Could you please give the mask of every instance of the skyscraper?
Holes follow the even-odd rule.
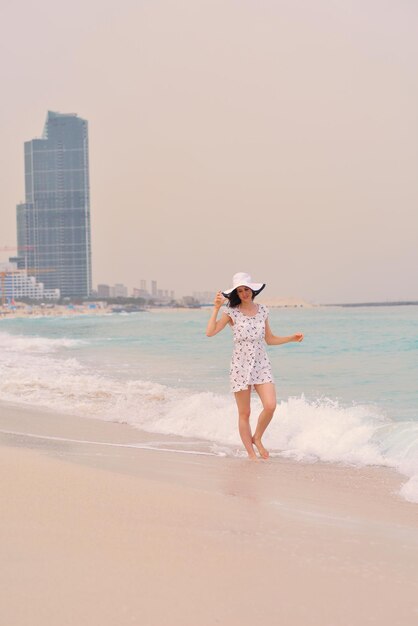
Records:
[[[29,141],[24,143],[25,161],[25,203],[17,205],[17,236],[19,249],[26,251],[20,257],[20,267],[26,265],[35,269],[35,275],[49,289],[60,289],[61,296],[85,297],[90,295],[92,287],[91,266],[89,175],[88,150],[88,122],[74,114],[62,114],[49,111],[47,117],[42,138]]]

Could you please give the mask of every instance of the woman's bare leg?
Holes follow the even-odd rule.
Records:
[[[266,459],[269,457],[269,453],[264,447],[261,441],[263,434],[271,421],[277,404],[275,386],[273,383],[263,383],[265,384],[255,385],[255,388],[260,398],[263,405],[263,409],[259,416],[257,426],[252,441],[257,448],[262,458]]]
[[[235,398],[238,409],[239,417],[239,432],[243,443],[250,459],[256,459],[257,457],[254,450],[251,430],[249,421],[251,408],[250,406],[251,388],[246,389],[248,390],[240,391],[235,393]]]

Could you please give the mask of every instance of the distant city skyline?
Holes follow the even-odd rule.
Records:
[[[377,0],[349,3],[321,0],[270,1],[266,0],[186,0],[145,3],[73,0],[71,5],[44,0],[41,9],[35,4],[2,3],[0,14],[5,27],[2,37],[2,132],[0,205],[1,225],[0,247],[15,242],[15,206],[24,190],[22,143],[36,134],[47,110],[79,113],[89,124],[93,281],[139,288],[141,276],[151,277],[182,295],[228,288],[234,272],[248,271],[255,281],[267,282],[265,297],[298,297],[316,303],[418,299],[418,37],[418,2],[381,3]]]
[[[171,301],[175,299],[175,290],[164,288],[165,289],[158,288],[158,283],[154,280],[140,279],[140,287],[134,287],[130,289],[128,286],[123,283],[116,283],[113,285],[106,283],[98,283],[96,291],[98,297],[108,298],[117,297],[127,297],[142,298],[146,300],[158,300],[166,302]],[[148,289],[148,284],[149,283],[150,289]]]

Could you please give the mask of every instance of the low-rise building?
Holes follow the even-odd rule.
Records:
[[[0,285],[0,297],[9,301],[22,299],[41,300],[60,300],[60,289],[45,289],[44,284],[36,280],[35,276],[30,276],[26,269],[18,269],[17,262],[10,263],[0,264],[0,272],[1,276]]]
[[[110,289],[109,285],[105,284],[99,284],[97,288],[97,294],[99,298],[109,298],[110,296]]]
[[[193,298],[194,298],[201,304],[212,304],[215,298],[216,293],[208,291],[204,291],[202,292],[193,292]]]
[[[128,290],[126,286],[122,284],[115,284],[114,286],[110,288],[110,297],[115,298],[127,298],[128,296]]]

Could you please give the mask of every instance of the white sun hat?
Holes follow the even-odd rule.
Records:
[[[222,292],[223,295],[228,298],[235,289],[240,286],[245,286],[250,288],[254,293],[255,296],[262,291],[265,287],[265,283],[258,283],[252,282],[251,277],[248,273],[242,272],[234,274],[232,281],[233,283],[233,287]]]

